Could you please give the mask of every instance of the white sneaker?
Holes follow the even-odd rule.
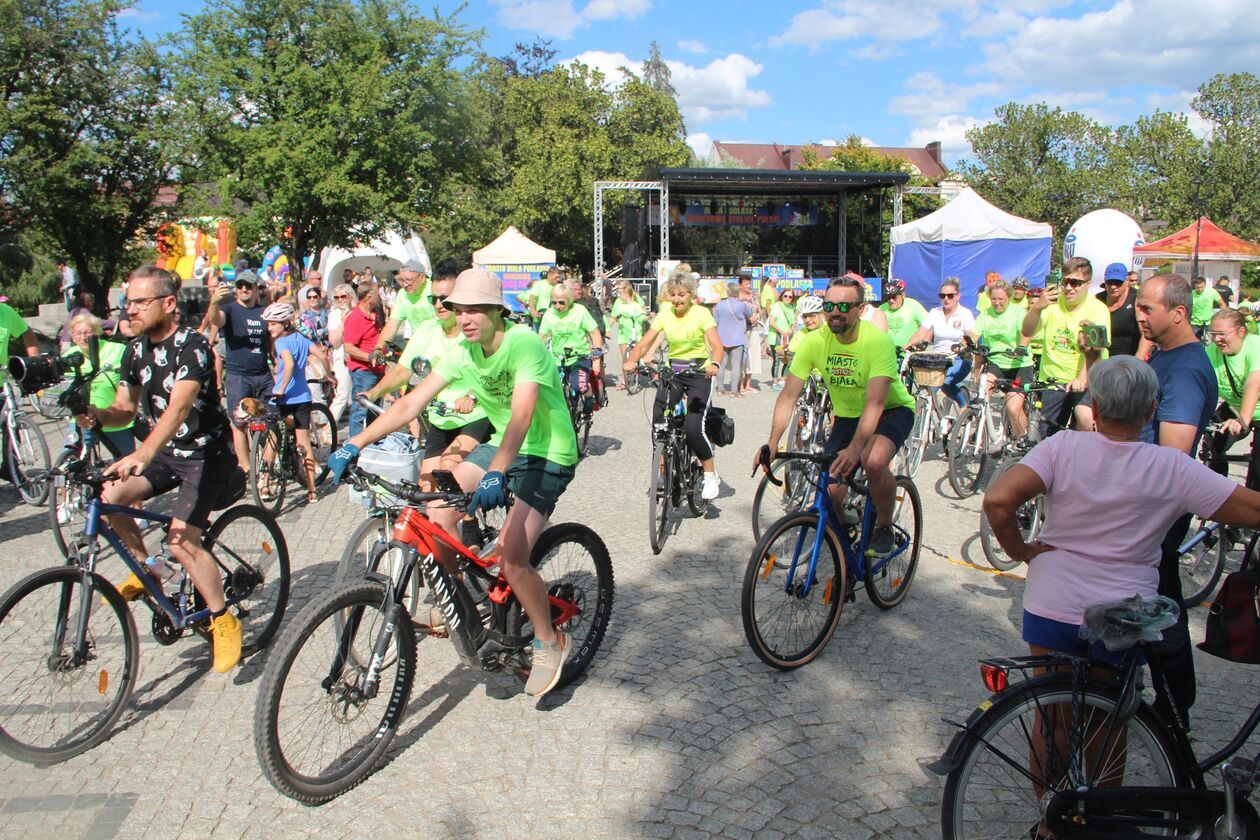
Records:
[[[720,489],[720,480],[718,474],[714,472],[707,472],[703,474],[701,496],[703,500],[708,501],[714,500],[718,497]]]

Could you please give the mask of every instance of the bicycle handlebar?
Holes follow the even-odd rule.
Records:
[[[418,506],[431,502],[438,501],[462,511],[467,509],[472,494],[461,492],[424,491],[417,484],[404,480],[393,482],[363,469],[352,463],[346,470],[345,479],[356,489],[362,492],[371,492],[375,488],[379,488],[409,504]]]

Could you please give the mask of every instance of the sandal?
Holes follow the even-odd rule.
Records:
[[[307,495],[307,499],[308,503],[317,502],[319,497],[317,491],[308,491]]]

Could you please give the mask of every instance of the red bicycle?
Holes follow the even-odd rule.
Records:
[[[254,723],[257,754],[264,773],[281,793],[305,803],[325,803],[358,784],[380,764],[405,714],[416,676],[417,633],[451,639],[461,660],[475,671],[494,672],[508,668],[524,681],[532,664],[533,628],[498,567],[496,533],[477,554],[428,519],[420,505],[448,506],[466,510],[469,499],[449,472],[434,471],[435,492],[426,492],[408,481],[393,483],[352,465],[345,476],[359,491],[384,491],[408,504],[398,515],[391,542],[379,547],[369,559],[364,579],[346,582],[307,607],[277,645],[264,674]],[[599,648],[608,625],[614,593],[613,571],[606,546],[595,532],[580,523],[553,524],[539,536],[530,560],[546,581],[554,625],[565,631],[573,648],[557,687],[564,687],[582,674]],[[414,624],[406,605],[429,601],[442,616],[444,626]],[[448,571],[436,558],[439,545],[455,553],[457,572]],[[409,595],[412,577],[419,573],[429,596],[421,600]]]

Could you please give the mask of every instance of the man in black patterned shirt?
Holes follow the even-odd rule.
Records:
[[[135,452],[116,461],[107,471],[123,480],[105,487],[104,502],[128,506],[178,487],[168,535],[168,548],[173,559],[182,565],[212,614],[215,671],[229,672],[241,659],[241,623],[226,607],[222,580],[213,557],[202,547],[202,533],[209,523],[209,513],[243,492],[244,476],[233,456],[228,421],[220,402],[211,350],[203,335],[188,327],[180,327],[176,320],[176,281],[168,271],[144,265],[129,277],[127,312],[138,336],[129,343],[121,363],[121,380],[113,406],[92,412],[103,425],[121,425],[136,418],[136,436],[142,440]],[[149,557],[136,521],[119,515],[109,522],[135,558]],[[126,600],[134,600],[144,593],[143,585],[134,573],[118,589]]]

